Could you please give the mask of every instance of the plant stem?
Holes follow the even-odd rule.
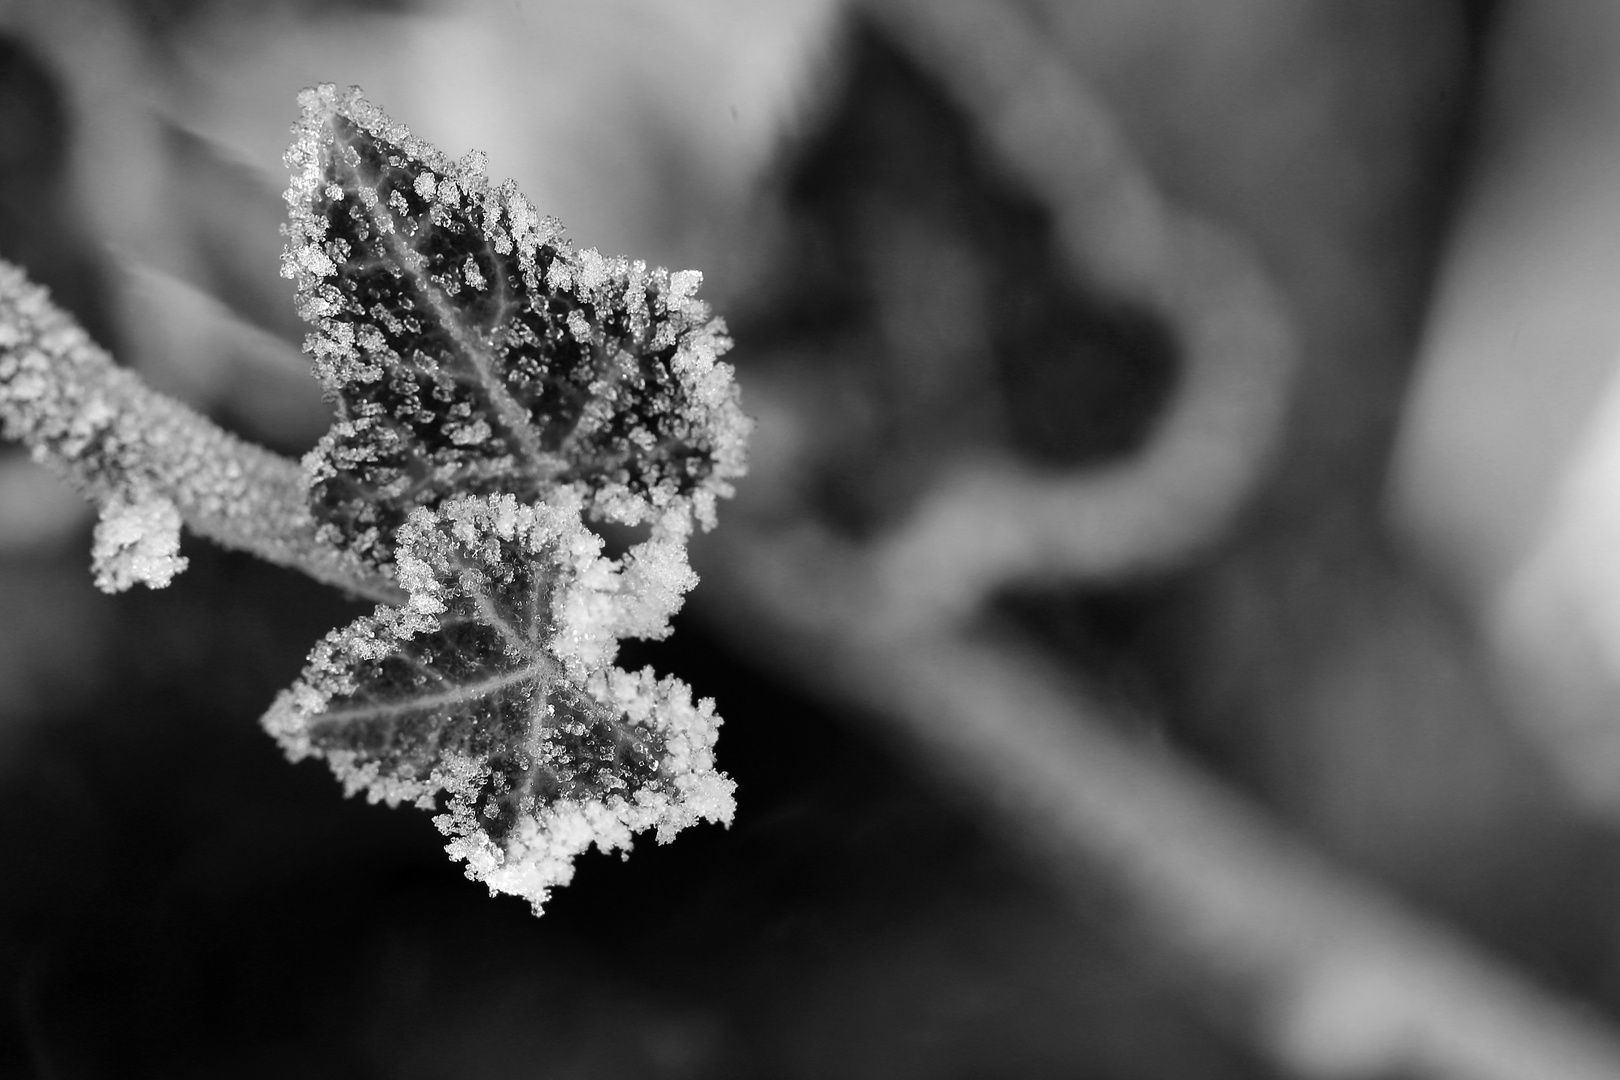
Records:
[[[36,457],[101,507],[113,500],[155,495],[173,502],[189,528],[225,547],[242,550],[353,593],[387,603],[401,603],[404,594],[388,576],[319,538],[306,498],[306,482],[299,464],[234,436],[186,406],[146,386],[134,373],[118,367],[78,324],[18,268],[0,260],[0,422],[7,437],[22,440]]]

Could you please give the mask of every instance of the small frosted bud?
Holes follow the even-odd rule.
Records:
[[[144,494],[131,499],[116,497],[104,506],[94,533],[92,552],[92,566],[97,587],[109,593],[123,592],[138,582],[152,588],[163,588],[187,566],[187,560],[179,555],[181,516],[173,502],[153,494]]]

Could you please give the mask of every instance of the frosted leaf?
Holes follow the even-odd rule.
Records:
[[[632,834],[653,828],[661,842],[698,820],[730,822],[733,782],[714,769],[713,748],[719,723],[710,701],[694,702],[683,683],[612,667],[618,639],[629,634],[660,635],[693,579],[684,559],[684,531],[662,525],[621,564],[602,556],[602,541],[581,522],[582,498],[565,490],[552,503],[523,506],[512,495],[454,498],[432,511],[418,507],[399,531],[395,571],[410,600],[402,607],[382,607],[319,642],[299,682],[277,700],[264,721],[292,758],[323,757],[351,793],[364,791],[371,800],[442,808],[434,822],[452,839],[446,850],[493,890],[527,897],[538,911],[552,888],[570,881],[573,857],[593,844],[605,850],[629,848]]]
[[[677,507],[708,526],[715,501],[741,473],[748,420],[740,413],[730,367],[717,359],[730,346],[723,327],[694,296],[700,277],[570,248],[554,219],[542,218],[510,182],[494,186],[484,174],[482,154],[453,162],[358,95],[325,85],[300,95],[303,116],[286,159],[293,172],[283,275],[297,280],[299,311],[316,329],[305,344],[322,385],[338,406],[338,422],[305,461],[312,483],[312,509],[336,539],[380,566],[391,562],[396,533],[412,511],[460,493],[510,493],[531,504],[568,485],[578,488],[590,515],[633,523],[655,520]]]
[[[103,505],[93,538],[92,565],[97,587],[108,593],[122,592],[138,582],[154,588],[166,587],[187,565],[187,560],[179,555],[181,516],[173,502],[156,494],[142,493],[132,499],[120,494]]]

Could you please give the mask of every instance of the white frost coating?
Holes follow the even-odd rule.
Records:
[[[647,789],[584,804],[565,799],[521,823],[501,851],[470,827],[463,810],[435,819],[442,832],[458,837],[446,848],[454,857],[466,859],[468,877],[485,881],[492,893],[509,893],[530,899],[538,915],[552,888],[569,884],[574,874],[573,858],[594,845],[604,852],[631,849],[633,834],[653,829],[658,843],[669,843],[680,830],[703,821],[729,825],[735,813],[734,782],[714,769],[713,751],[719,723],[711,698],[692,704],[689,688],[675,679],[656,680],[649,669],[633,674],[614,668],[593,681],[592,692],[624,709],[632,719],[647,721],[666,737],[665,769],[675,793]]]
[[[730,822],[733,784],[713,766],[718,717],[680,682],[613,667],[622,637],[662,638],[695,578],[685,552],[693,529],[713,526],[715,502],[743,472],[748,421],[740,411],[723,325],[696,296],[702,276],[571,248],[554,219],[542,218],[510,182],[491,184],[480,154],[452,162],[360,96],[325,84],[300,96],[304,115],[286,159],[293,172],[283,273],[297,282],[299,311],[316,326],[309,350],[322,385],[345,404],[375,405],[369,387],[405,366],[434,378],[460,363],[488,389],[491,406],[422,407],[443,437],[433,460],[409,461],[417,435],[355,408],[305,461],[311,484],[365,474],[346,541],[392,567],[408,598],[333,633],[315,647],[301,680],[278,700],[264,721],[291,757],[322,756],[349,792],[394,805],[407,801],[441,810],[435,820],[470,876],[539,905],[572,876],[574,856],[587,849],[626,850],[635,833],[653,829],[661,842],[698,820]],[[372,255],[442,295],[427,314],[455,340],[473,340],[453,299],[462,288],[499,290],[502,303],[561,292],[570,338],[588,349],[584,401],[561,436],[560,460],[590,463],[574,474],[529,449],[553,434],[511,397],[483,349],[403,364],[406,314],[379,302],[361,310],[340,288],[351,241],[330,236],[321,192],[328,176],[342,176],[366,227],[396,239],[374,243]],[[431,269],[422,230],[466,216],[482,237]],[[608,559],[585,517],[652,528],[621,562]],[[360,169],[363,144],[415,178],[388,191]],[[465,498],[458,492],[519,466],[526,505],[511,494]],[[475,450],[499,438],[529,456],[480,457]],[[365,247],[364,230],[343,234]]]
[[[115,366],[108,355],[18,267],[0,260],[0,435],[25,442],[33,455],[99,506],[111,507],[114,523],[128,514],[118,507],[146,505],[153,497],[168,501],[193,531],[227,547],[249,551],[272,562],[297,568],[315,578],[379,598],[397,595],[390,581],[319,539],[306,503],[304,478],[297,464],[232,436],[189,408],[146,387],[133,373]],[[163,563],[158,546],[146,546],[139,557],[156,556],[148,583],[155,585],[182,563]],[[123,526],[109,524],[103,530],[109,537]]]
[[[609,491],[587,492],[587,512],[592,518],[646,524],[679,507],[706,530],[714,525],[716,501],[733,493],[731,483],[745,473],[745,444],[751,425],[741,411],[731,366],[719,359],[731,347],[723,325],[696,295],[703,276],[695,270],[671,272],[590,249],[575,251],[554,219],[542,218],[511,181],[493,184],[486,175],[487,160],[476,151],[454,162],[365,99],[357,87],[341,90],[328,83],[300,94],[303,116],[285,160],[294,173],[285,197],[291,212],[281,272],[298,282],[300,310],[318,326],[310,347],[324,388],[339,394],[346,380],[373,382],[382,374],[365,341],[344,335],[342,306],[330,291],[337,269],[328,257],[328,226],[319,200],[329,163],[355,151],[338,140],[339,117],[387,145],[418,171],[411,188],[438,211],[460,204],[484,208],[478,227],[492,252],[516,255],[523,288],[534,295],[545,291],[567,294],[579,303],[570,308],[569,329],[575,340],[605,348],[603,329],[585,318],[582,306],[598,312],[621,312],[639,349],[677,348],[669,366],[674,383],[653,429],[654,417],[625,414],[610,379],[592,385],[593,398],[569,436],[572,444],[595,437],[613,420],[641,455],[636,461],[647,489],[643,500],[624,500]],[[711,466],[695,485],[684,467],[660,460],[656,450],[674,430],[701,447]],[[451,273],[433,280],[452,294],[462,283],[479,292],[493,286],[482,267],[469,256]],[[535,441],[525,418],[502,417],[513,439]],[[454,446],[478,446],[471,426],[449,433]],[[371,206],[379,196],[367,183],[357,188],[360,203]],[[400,215],[410,210],[397,188],[389,196]],[[613,487],[611,475],[593,481],[602,488]],[[408,246],[397,255],[406,262],[416,253]],[[388,229],[381,217],[374,222],[380,231]]]
[[[493,892],[523,896],[539,911],[553,888],[569,883],[575,856],[592,847],[628,851],[634,834],[652,829],[660,843],[699,821],[730,823],[734,810],[734,782],[715,769],[714,748],[720,722],[711,699],[695,702],[681,681],[613,667],[620,637],[660,637],[696,579],[685,558],[692,522],[682,510],[669,510],[621,564],[602,555],[602,540],[582,524],[583,494],[564,487],[550,501],[526,506],[509,495],[454,498],[435,510],[417,509],[399,534],[397,581],[410,594],[404,608],[383,607],[319,642],[299,682],[280,697],[263,721],[292,759],[323,756],[350,794],[364,791],[371,801],[432,807],[444,799],[435,823],[451,840],[445,850]],[[489,831],[494,760],[445,745],[430,768],[412,767],[407,773],[378,762],[396,742],[385,735],[375,756],[363,745],[330,741],[334,715],[372,722],[409,713],[450,729],[494,715],[503,695],[518,688],[538,703],[558,689],[569,690],[661,748],[651,783],[628,771],[607,780],[605,794],[589,798],[530,799],[498,841]],[[368,688],[380,662],[397,655],[419,666],[454,650],[422,639],[441,632],[440,618],[468,619],[500,631],[498,655],[449,657],[416,692],[391,683]],[[521,564],[550,590],[546,606],[514,604],[514,566]],[[530,713],[534,727],[524,739],[538,762],[558,753],[543,710]]]
[[[633,547],[625,557],[621,587],[627,595],[637,597],[637,604],[622,606],[617,636],[655,640],[668,636],[668,621],[682,606],[686,595],[699,581],[688,563],[687,544],[691,534],[691,521],[683,511],[668,511],[657,523],[649,539]]]
[[[181,516],[174,504],[163,497],[147,493],[134,501],[118,496],[104,504],[93,538],[92,563],[96,586],[108,593],[122,592],[139,582],[155,589],[167,586],[174,576],[185,569],[188,560],[179,555]]]

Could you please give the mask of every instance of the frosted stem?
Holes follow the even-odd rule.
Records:
[[[0,260],[0,424],[6,437],[24,441],[35,458],[53,469],[99,507],[117,513],[167,500],[193,531],[225,547],[246,551],[334,586],[381,601],[397,603],[404,595],[390,579],[319,538],[306,499],[306,481],[299,464],[233,436],[190,408],[147,387],[134,373],[116,366],[105,352],[18,267]]]

